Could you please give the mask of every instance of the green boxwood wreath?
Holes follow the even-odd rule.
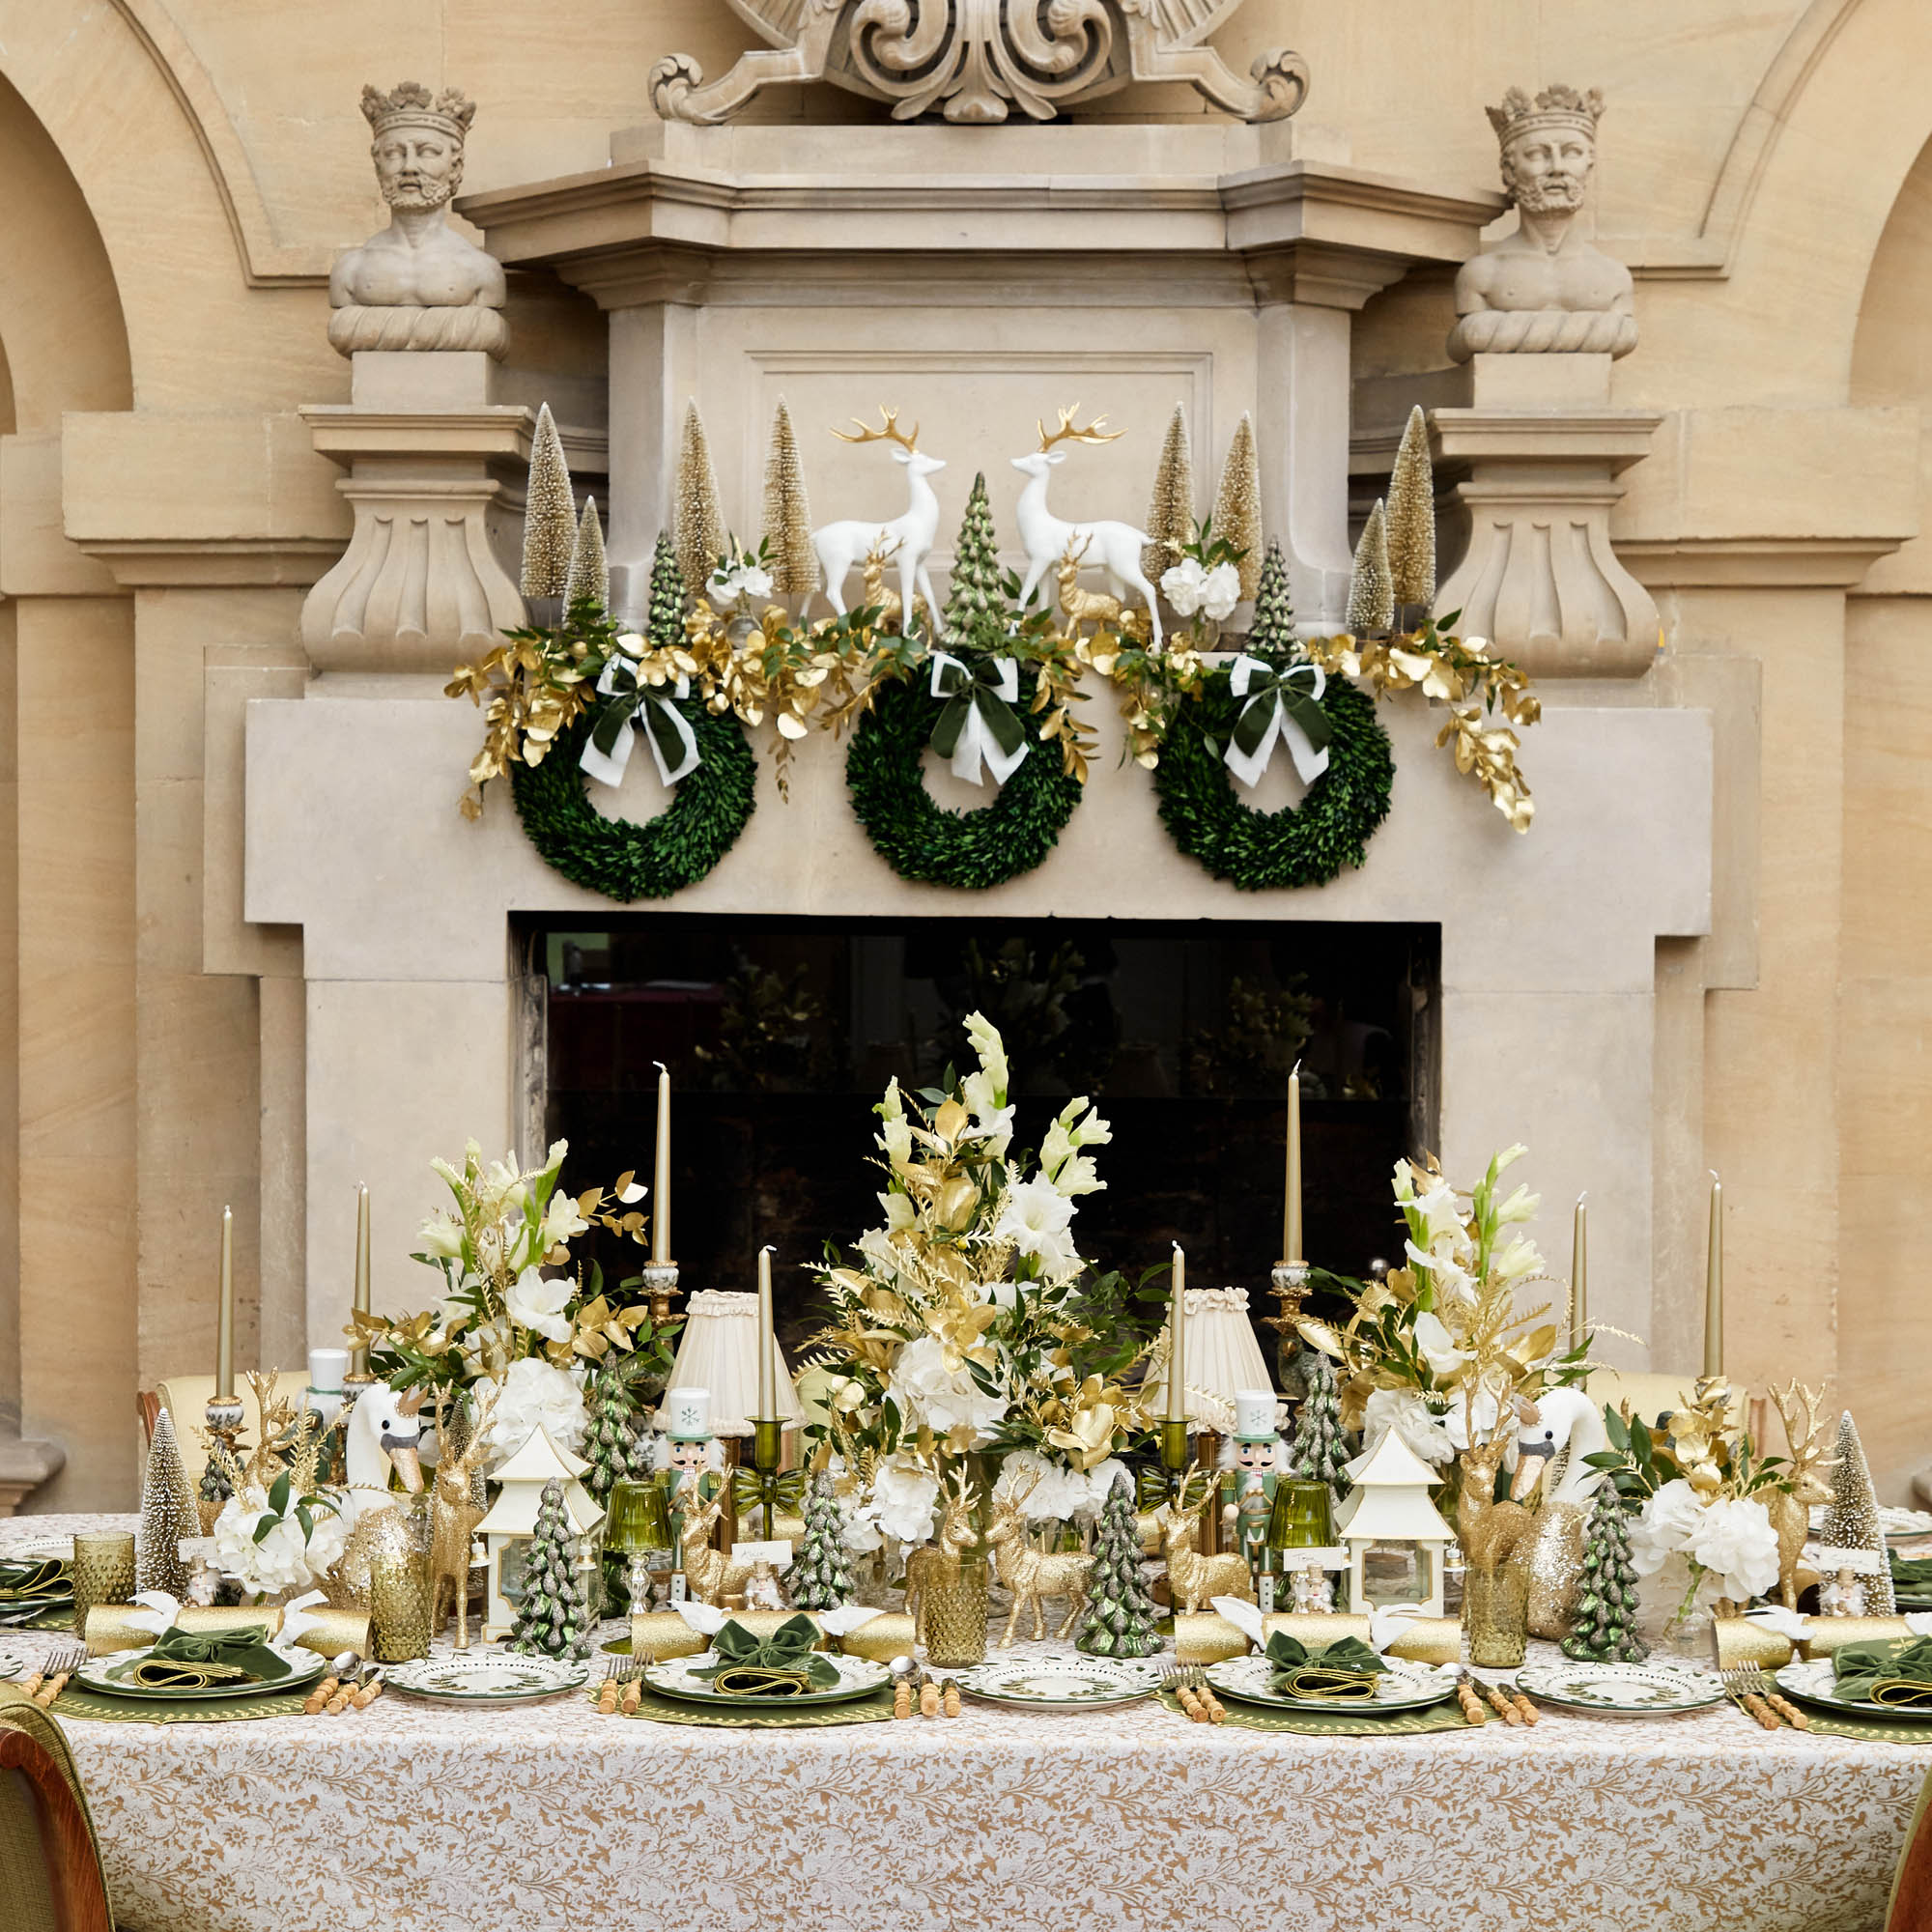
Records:
[[[1390,740],[1376,717],[1372,699],[1342,679],[1330,678],[1320,702],[1332,729],[1328,769],[1309,786],[1299,804],[1270,813],[1241,804],[1222,755],[1243,701],[1233,695],[1227,668],[1209,674],[1198,702],[1184,705],[1164,745],[1154,773],[1161,819],[1179,847],[1215,875],[1245,891],[1326,884],[1345,867],[1362,866],[1367,842],[1388,813],[1394,768]]]
[[[1080,799],[1084,786],[1065,770],[1058,743],[1042,741],[1031,707],[1037,679],[1022,670],[1017,710],[1032,749],[989,806],[959,811],[938,805],[925,789],[923,755],[945,701],[932,696],[926,683],[887,685],[854,733],[846,763],[847,782],[856,814],[875,848],[897,874],[912,881],[971,890],[990,889],[1032,870],[1050,853]]]
[[[588,803],[579,758],[594,725],[594,714],[587,714],[562,732],[540,766],[512,765],[512,792],[525,830],[545,861],[569,880],[619,901],[666,897],[708,875],[735,841],[754,810],[756,759],[738,721],[687,699],[678,706],[695,733],[702,761],[677,784],[669,808],[644,824],[603,817]]]

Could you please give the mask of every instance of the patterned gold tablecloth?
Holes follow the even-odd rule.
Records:
[[[1179,1932],[1435,1932],[1435,1928],[1633,1928],[1653,1932],[1879,1932],[1893,1862],[1932,1749],[1763,1732],[1730,1706],[1667,1721],[1545,1716],[1540,1725],[1372,1739],[1301,1737],[1189,1724],[1153,1704],[1063,1716],[972,1705],[959,1719],[757,1733],[600,1719],[581,1697],[476,1714],[385,1695],[360,1717],[215,1725],[69,1724],[99,1832],[118,1921],[128,1932],[381,1932],[410,1921],[479,1932],[810,1927],[812,1932],[1061,1932],[1069,1924]],[[76,1523],[41,1517],[0,1526],[0,1546]]]

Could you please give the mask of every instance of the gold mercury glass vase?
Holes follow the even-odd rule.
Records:
[[[77,1634],[85,1635],[89,1609],[98,1605],[121,1605],[129,1603],[135,1586],[135,1538],[131,1532],[75,1533],[71,1570],[73,1600],[73,1626]]]
[[[372,1649],[378,1662],[400,1662],[428,1656],[432,1633],[431,1515],[427,1507],[407,1507],[398,1511],[398,1522],[370,1554],[370,1610]]]
[[[935,1668],[960,1668],[985,1661],[988,1618],[988,1568],[984,1562],[960,1561],[956,1577],[935,1577],[927,1585],[924,1604],[928,1663]]]
[[[1487,1571],[1471,1565],[1465,1572],[1463,1621],[1470,1663],[1486,1667],[1512,1667],[1524,1662],[1527,1634],[1527,1572],[1522,1565],[1506,1562]]]

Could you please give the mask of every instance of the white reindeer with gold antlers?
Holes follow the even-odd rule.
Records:
[[[960,1473],[946,1495],[936,1541],[914,1548],[907,1557],[905,1575],[905,1608],[915,1618],[915,1643],[926,1642],[927,1595],[930,1583],[957,1580],[961,1551],[980,1543],[971,1519],[979,1503],[979,1491]]]
[[[915,583],[930,613],[940,608],[925,565],[937,536],[939,503],[927,477],[945,467],[945,462],[917,451],[918,423],[908,435],[896,430],[896,412],[880,408],[884,427],[874,430],[857,418],[858,435],[831,432],[840,440],[854,444],[886,441],[895,444],[894,459],[906,468],[909,491],[908,510],[892,522],[846,520],[825,526],[811,533],[811,542],[823,571],[826,594],[836,611],[844,615],[843,583],[852,567],[875,550],[897,556],[900,605],[909,624],[915,608]]]
[[[1011,1593],[1012,1606],[999,1647],[1012,1647],[1022,1613],[1030,1605],[1034,1613],[1036,1640],[1045,1635],[1044,1599],[1065,1597],[1069,1610],[1055,1635],[1065,1640],[1086,1605],[1094,1556],[1075,1552],[1046,1554],[1032,1548],[1023,1506],[1034,1486],[1003,1497],[995,1492],[986,1540],[1001,1584]]]
[[[1162,632],[1155,591],[1142,571],[1140,557],[1149,536],[1129,525],[1110,520],[1072,525],[1052,515],[1046,504],[1048,470],[1065,458],[1055,446],[1064,440],[1104,445],[1125,432],[1103,433],[1104,413],[1085,428],[1076,426],[1078,404],[1059,411],[1059,427],[1050,434],[1037,421],[1040,441],[1037,450],[1010,461],[1028,479],[1014,512],[1029,563],[1018,600],[1023,609],[1048,571],[1071,551],[1096,564],[1104,572],[1116,596],[1123,600],[1130,589],[1140,596],[1148,611],[1152,650],[1161,649]]]

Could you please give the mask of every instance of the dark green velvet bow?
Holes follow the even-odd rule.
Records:
[[[836,1688],[840,1673],[831,1660],[813,1650],[821,1633],[810,1616],[796,1614],[763,1638],[734,1620],[727,1621],[712,1639],[712,1650],[718,1661],[708,1667],[693,1670],[692,1676],[709,1680],[718,1691],[734,1695],[797,1696],[811,1690]]]
[[[971,716],[975,714],[1004,761],[1015,761],[1025,743],[1025,730],[1009,700],[1017,695],[1017,669],[1011,658],[979,658],[971,663],[945,652],[934,653],[931,686],[933,695],[947,699],[932,732],[930,745],[943,757],[953,758]],[[995,779],[1004,781],[996,765]]]
[[[630,743],[628,729],[634,723],[650,737],[662,780],[673,784],[701,761],[694,731],[672,702],[689,691],[683,677],[667,686],[650,685],[633,660],[619,654],[611,660],[598,683],[596,692],[607,700],[598,709],[589,743],[580,760],[593,775],[610,783],[620,782],[628,761]]]
[[[1932,1708],[1932,1636],[1906,1640],[1885,1640],[1845,1645],[1833,1652],[1836,1692],[1841,1699],[1894,1707]]]
[[[1271,1684],[1275,1690],[1298,1698],[1331,1701],[1368,1701],[1376,1696],[1375,1677],[1388,1669],[1384,1660],[1363,1639],[1350,1635],[1312,1650],[1289,1634],[1278,1632],[1269,1638],[1264,1652],[1272,1668]]]
[[[62,1598],[71,1600],[72,1588],[70,1564],[65,1559],[47,1558],[0,1562],[0,1604],[18,1601]]]
[[[1332,734],[1328,720],[1312,692],[1321,683],[1319,668],[1303,662],[1277,668],[1256,659],[1245,659],[1244,703],[1232,731],[1233,744],[1249,758],[1260,750],[1273,722],[1277,705],[1298,726],[1313,750],[1319,753],[1329,745]]]
[[[175,1627],[163,1634],[143,1657],[109,1670],[110,1677],[143,1686],[161,1688],[197,1688],[246,1681],[270,1682],[290,1674],[290,1662],[268,1645],[266,1626],[252,1626],[219,1633],[193,1633]]]

